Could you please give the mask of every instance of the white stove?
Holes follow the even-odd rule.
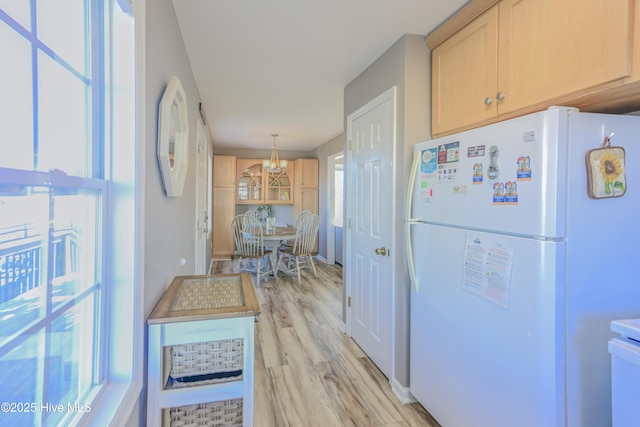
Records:
[[[638,425],[638,402],[640,402],[640,319],[625,319],[611,322],[611,330],[621,335],[609,341],[608,348],[611,354],[612,400],[612,427],[634,427]]]

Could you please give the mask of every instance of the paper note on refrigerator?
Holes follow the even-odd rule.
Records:
[[[463,288],[508,309],[511,286],[511,274],[514,250],[512,246],[493,237],[474,233],[468,233],[465,247]]]

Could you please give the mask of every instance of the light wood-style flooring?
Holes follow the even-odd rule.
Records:
[[[307,426],[331,427],[336,426],[440,426],[419,403],[403,405],[392,392],[388,380],[352,339],[340,330],[342,306],[342,267],[317,262],[318,278],[314,278],[310,270],[302,270],[302,284],[298,285],[296,278],[280,274],[277,280],[270,278],[255,287],[262,311],[256,324],[254,425],[258,427]],[[231,261],[216,261],[213,266],[213,274],[232,272]]]

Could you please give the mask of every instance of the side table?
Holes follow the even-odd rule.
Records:
[[[184,426],[215,425],[253,426],[254,374],[254,324],[260,311],[250,275],[244,273],[238,274],[176,277],[159,301],[148,319],[148,361],[147,426]]]

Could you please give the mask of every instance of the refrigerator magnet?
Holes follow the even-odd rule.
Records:
[[[625,151],[623,147],[611,147],[610,144],[612,134],[604,138],[603,147],[597,149],[589,150],[586,155],[586,162],[588,182],[588,192],[590,197],[596,199],[619,197],[623,196],[626,191],[625,158]]]
[[[531,181],[531,167],[530,156],[520,156],[517,161],[517,181]]]
[[[473,170],[472,181],[474,185],[478,185],[483,183],[483,164],[481,163],[475,163],[473,166]]]

